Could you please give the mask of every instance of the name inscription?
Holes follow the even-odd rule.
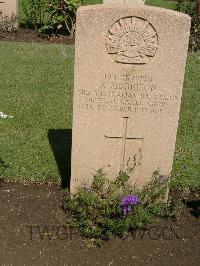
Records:
[[[152,77],[147,75],[120,75],[120,76],[109,74],[104,74],[102,81],[94,90],[90,89],[84,89],[78,91],[78,95],[80,100],[78,104],[79,109],[104,111],[119,112],[144,113],[152,113],[154,114],[164,112],[170,112],[171,108],[170,108],[169,104],[174,102],[178,100],[178,97],[175,95],[168,95],[164,93],[162,94],[160,93],[156,83],[154,82]]]

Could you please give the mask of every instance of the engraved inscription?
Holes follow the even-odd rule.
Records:
[[[124,169],[125,163],[126,144],[128,140],[138,140],[143,141],[143,137],[128,137],[127,135],[127,131],[128,121],[129,117],[123,117],[123,135],[121,136],[109,136],[105,135],[106,138],[111,139],[121,139],[122,141],[121,153],[121,157],[120,170],[123,171],[127,169]],[[141,163],[141,157],[139,163],[140,165]],[[136,156],[135,154],[134,156]]]
[[[141,18],[135,17],[129,17],[127,18],[123,18],[114,23],[108,31],[106,39],[106,44],[107,52],[113,57],[116,62],[128,64],[145,64],[150,57],[154,57],[156,53],[158,45],[158,37],[156,32],[152,25],[147,21]]]
[[[164,93],[163,94],[161,89],[157,85],[154,81],[152,76],[146,75],[138,75],[132,74],[128,75],[118,74],[114,74],[106,73],[102,79],[101,83],[97,84],[95,89],[91,88],[83,89],[78,91],[79,101],[76,106],[80,109],[84,109],[89,111],[112,112],[126,112],[128,115],[133,113],[150,114],[168,113],[172,112],[173,108],[173,104],[177,104],[178,96]]]

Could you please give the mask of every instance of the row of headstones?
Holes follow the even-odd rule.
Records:
[[[12,30],[17,29],[18,25],[17,21],[18,11],[18,7],[17,0],[0,0],[0,30]]]

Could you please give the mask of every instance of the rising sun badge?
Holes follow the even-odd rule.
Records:
[[[154,28],[148,21],[141,18],[135,17],[129,17],[127,18],[123,18],[115,22],[108,31],[106,38],[106,46],[108,54],[110,54],[116,62],[127,64],[145,64],[151,58],[155,56],[158,46],[158,37],[156,32]]]

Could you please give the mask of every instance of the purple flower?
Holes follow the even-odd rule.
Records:
[[[131,195],[128,195],[124,197],[123,198],[121,201],[120,206],[122,210],[123,216],[124,216],[128,215],[131,211],[131,207],[137,205],[139,202],[139,198],[138,200],[137,196],[133,195],[129,194]]]

